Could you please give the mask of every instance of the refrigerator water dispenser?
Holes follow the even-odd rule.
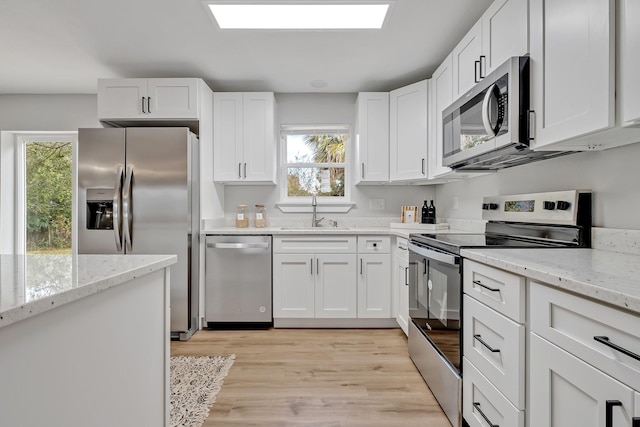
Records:
[[[86,225],[86,229],[105,230],[113,230],[113,200],[114,188],[110,189],[87,189],[86,216],[87,214]]]

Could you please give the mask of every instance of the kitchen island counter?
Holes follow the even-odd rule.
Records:
[[[51,426],[78,426],[109,427],[117,425],[169,426],[170,282],[169,266],[176,262],[176,255],[34,255],[20,256],[2,255],[0,259],[0,409],[2,425],[28,427]]]

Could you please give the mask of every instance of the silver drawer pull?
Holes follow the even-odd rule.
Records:
[[[474,334],[474,339],[476,339],[478,341],[489,350],[492,352],[500,352],[500,349],[495,349],[493,348],[487,343],[482,339],[480,334],[476,334],[475,336]]]
[[[594,340],[607,346],[632,358],[640,361],[640,355],[632,352],[611,342],[608,337],[604,336],[593,336]]]
[[[207,246],[208,248],[229,249],[265,249],[269,248],[269,243],[208,243]]]
[[[473,405],[475,409],[479,412],[482,417],[487,423],[490,427],[499,427],[499,425],[495,424],[493,424],[480,408],[480,403],[478,402],[473,402]]]
[[[498,288],[492,288],[488,286],[477,280],[474,280],[473,283],[486,289],[492,292],[500,292],[500,289]]]

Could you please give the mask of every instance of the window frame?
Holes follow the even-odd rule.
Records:
[[[292,197],[288,195],[288,168],[294,167],[309,168],[344,168],[344,196],[317,196],[317,212],[336,213],[346,213],[355,205],[351,201],[351,175],[352,135],[352,130],[350,124],[316,125],[311,124],[307,125],[288,125],[282,124],[280,128],[279,142],[279,170],[280,200],[276,205],[282,212],[289,213],[312,212],[311,206],[312,196],[302,196]],[[326,163],[287,163],[287,135],[320,135],[338,133],[345,135],[345,161],[341,163],[330,162]]]
[[[13,245],[15,254],[26,254],[26,145],[32,142],[70,142],[72,146],[72,204],[71,208],[72,228],[71,232],[72,240],[72,253],[77,253],[77,145],[77,132],[23,132],[25,133],[14,133],[14,145],[15,160],[13,165],[15,206],[14,213],[14,240]]]

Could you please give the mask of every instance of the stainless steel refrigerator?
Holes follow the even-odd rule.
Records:
[[[82,254],[176,254],[179,261],[170,268],[171,300],[171,339],[188,340],[198,327],[199,195],[198,138],[186,128],[124,128],[78,129],[78,252]]]

